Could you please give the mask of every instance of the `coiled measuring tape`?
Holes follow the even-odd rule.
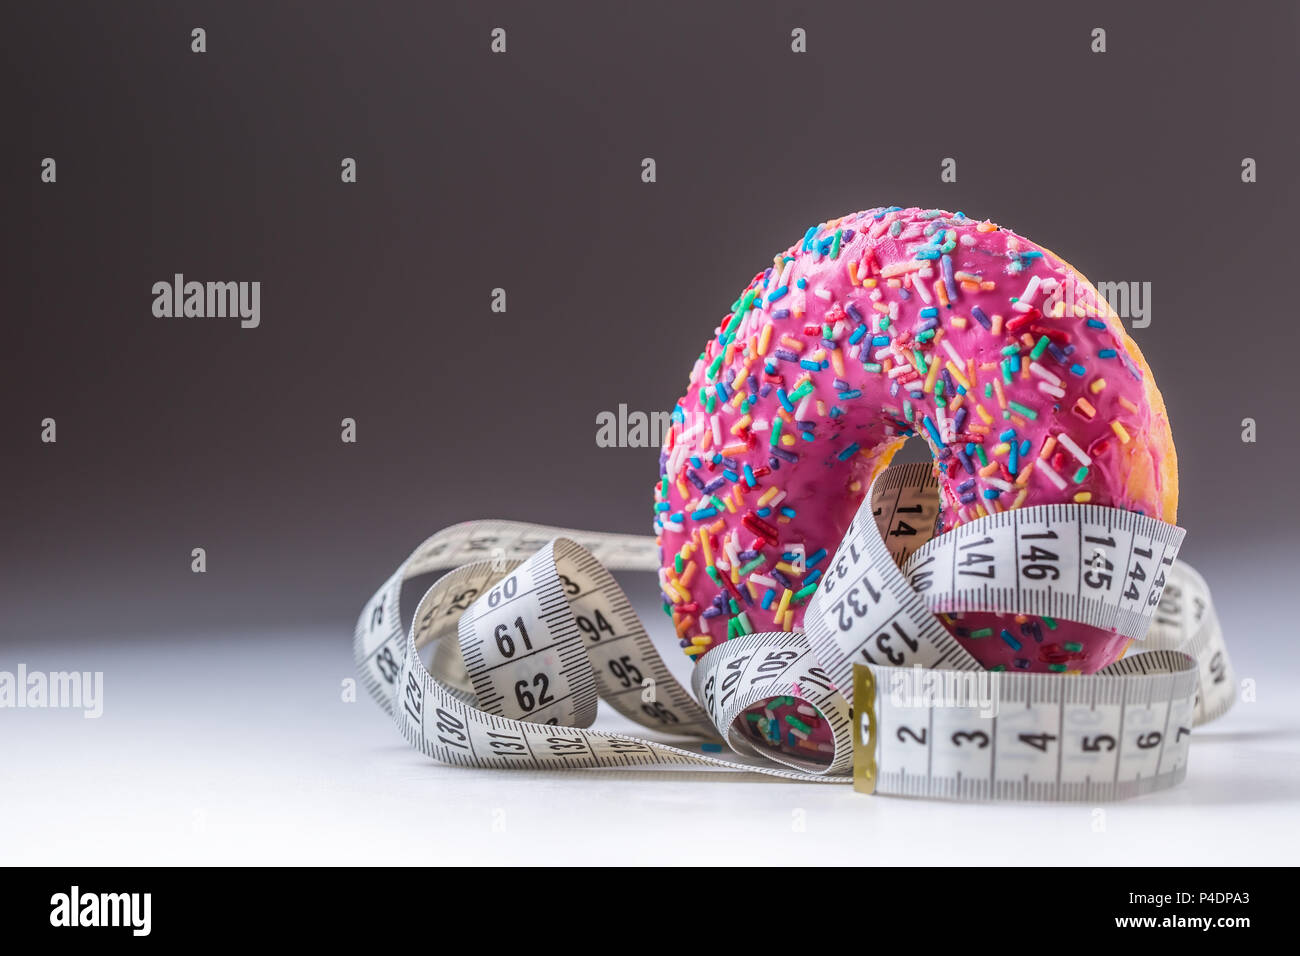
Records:
[[[715,645],[693,668],[691,694],[670,673],[610,570],[658,570],[658,548],[651,537],[576,531],[508,521],[477,521],[452,526],[428,538],[379,589],[358,618],[354,648],[362,682],[414,747],[433,759],[464,766],[543,769],[687,765],[757,772],[804,781],[853,782],[862,791],[959,799],[1108,800],[1172,786],[1185,776],[1191,727],[1222,715],[1233,703],[1235,682],[1204,579],[1175,557],[1184,531],[1144,515],[1091,505],[1044,505],[995,514],[933,538],[940,500],[930,464],[889,467],[876,478],[806,609],[803,632],[748,633]],[[1148,647],[1090,676],[986,671],[940,623],[935,613],[965,610],[1046,616],[1117,630]],[[764,747],[736,725],[746,711],[777,696],[816,708],[831,730],[832,740],[807,757]],[[676,741],[591,730],[599,698],[638,724]],[[400,599],[403,581],[449,566],[418,603],[410,629],[403,627]],[[962,686],[982,692],[964,697],[947,692]]]

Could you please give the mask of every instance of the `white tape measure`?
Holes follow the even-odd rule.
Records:
[[[691,695],[669,672],[610,570],[658,570],[657,546],[651,537],[573,531],[507,521],[481,521],[452,526],[425,541],[376,593],[358,619],[354,651],[363,682],[416,749],[442,762],[481,767],[575,768],[686,764],[758,772],[807,781],[855,783],[868,792],[974,799],[1112,799],[1173,785],[1184,776],[1191,727],[1226,712],[1233,699],[1233,679],[1208,590],[1199,575],[1175,558],[1183,530],[1135,513],[1086,505],[1057,505],[1014,510],[984,518],[932,539],[939,499],[930,464],[888,468],[874,483],[806,609],[805,632],[750,633],[717,644],[694,666]],[[1090,676],[986,671],[939,622],[935,613],[961,610],[1033,614],[1115,629],[1152,647]],[[739,728],[743,715],[775,697],[813,709],[829,725],[831,740],[804,756],[766,747]],[[646,728],[682,739],[672,743],[591,729],[598,697]],[[452,566],[425,594],[407,631],[398,602],[404,580]],[[853,684],[856,720],[844,694]],[[419,652],[432,647],[429,667]]]

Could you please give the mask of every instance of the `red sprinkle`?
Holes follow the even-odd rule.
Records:
[[[752,510],[746,512],[742,517],[742,523],[752,532],[762,537],[769,543],[775,545],[780,538],[776,528],[761,519]]]

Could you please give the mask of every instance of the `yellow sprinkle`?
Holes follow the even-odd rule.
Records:
[[[714,562],[706,531],[702,528],[697,531],[706,565],[713,566]]]
[[[990,424],[994,421],[991,415],[982,405],[976,402],[975,407],[977,413],[986,424]]]
[[[776,621],[781,621],[787,611],[792,594],[791,590],[786,587],[783,591],[775,616]]]
[[[1073,500],[1077,503],[1084,503],[1091,500],[1091,492],[1085,491],[1075,493]]]
[[[693,657],[703,653],[706,648],[702,646],[690,645],[682,649],[686,654]]]
[[[747,414],[734,423],[730,430],[731,434],[738,435],[752,423],[752,417]]]
[[[991,324],[991,331],[992,335],[997,336],[1001,335],[1002,329],[1003,317],[999,314],[992,315]]]
[[[793,608],[785,612],[782,628],[784,631],[789,632],[793,630],[793,621],[794,613]]]
[[[1000,443],[994,447],[993,451],[994,455],[1000,455],[1007,454],[1009,451],[1011,446],[1007,443]]]
[[[1103,390],[1106,386],[1105,378],[1098,378],[1093,381],[1089,387],[1092,393],[1096,394]]]
[[[875,288],[877,285],[877,280],[874,278],[870,278],[862,280],[862,286],[865,288]]]
[[[1022,488],[1010,507],[1012,509],[1019,508],[1023,503],[1027,496],[1028,492],[1028,488]]]
[[[731,496],[727,496],[727,497],[723,499],[725,505],[730,513],[735,513],[737,509],[735,504],[734,504]]]
[[[713,640],[710,636],[702,635],[698,635],[691,638],[692,644],[704,647],[711,645]]]
[[[757,351],[758,356],[765,356],[770,343],[773,326],[770,322],[763,326],[760,336]]]
[[[953,362],[948,361],[945,366],[956,381],[964,388],[970,390],[971,386],[959,368]]]
[[[794,445],[796,441],[793,435],[782,435],[780,440],[783,445],[788,447]]]
[[[1120,404],[1132,413],[1138,413],[1139,409],[1135,404],[1125,397],[1121,396],[1119,399]]]
[[[1112,420],[1110,426],[1122,444],[1128,444],[1130,440],[1130,435],[1121,423],[1117,420]]]
[[[782,561],[777,563],[775,567],[784,573],[789,574],[801,574],[804,572],[800,572],[787,562]]]
[[[676,483],[676,486],[682,498],[684,499],[688,497],[690,493],[683,480],[679,478]]]
[[[954,317],[950,319],[950,321],[953,327],[959,329],[965,329],[967,326],[967,319],[964,317]]]
[[[939,366],[937,361],[930,362],[929,370],[925,379],[923,390],[927,394],[932,392],[934,382],[937,377]]]
[[[768,488],[758,499],[758,504],[760,507],[765,506],[778,494],[780,489],[774,485]]]

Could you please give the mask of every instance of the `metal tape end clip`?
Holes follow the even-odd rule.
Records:
[[[876,684],[874,675],[868,666],[861,664],[853,664],[853,777],[854,789],[860,793],[871,794],[875,792],[877,777],[876,753],[877,731],[875,711],[876,699]],[[866,721],[866,741],[863,740],[863,725]]]

